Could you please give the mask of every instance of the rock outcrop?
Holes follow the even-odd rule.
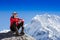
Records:
[[[36,40],[34,38],[26,34],[22,36],[16,36],[14,35],[10,32],[6,33],[0,33],[0,40]]]

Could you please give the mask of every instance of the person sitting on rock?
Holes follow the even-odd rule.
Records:
[[[16,35],[21,35],[19,34],[24,35],[24,20],[20,18],[18,18],[18,14],[15,12],[13,12],[12,16],[10,18],[10,29],[12,32],[16,32]],[[22,28],[21,31],[21,33],[20,33],[17,31],[21,28]]]

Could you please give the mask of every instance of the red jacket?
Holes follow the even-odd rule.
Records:
[[[10,28],[11,26],[14,22],[16,22],[16,26],[18,26],[18,23],[19,21],[24,22],[24,20],[22,19],[16,18],[12,18],[11,16],[10,21]]]

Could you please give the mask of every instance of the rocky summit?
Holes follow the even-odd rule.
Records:
[[[34,38],[26,34],[22,36],[16,36],[10,32],[6,32],[8,33],[0,33],[0,40],[36,40]]]

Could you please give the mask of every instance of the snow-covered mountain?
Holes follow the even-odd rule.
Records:
[[[4,30],[0,31],[0,33],[6,33],[10,31],[11,30]]]
[[[60,40],[60,16],[54,15],[45,14],[41,15],[36,15],[33,19],[32,17],[32,21],[28,24],[25,25],[25,32],[30,35],[36,38],[36,40]]]

